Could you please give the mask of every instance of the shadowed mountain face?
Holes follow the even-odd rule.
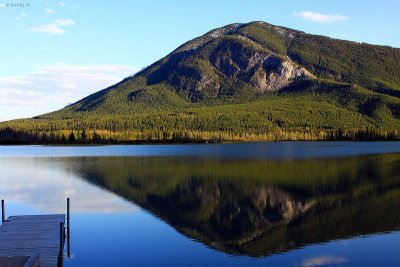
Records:
[[[113,192],[141,206],[163,220],[188,237],[199,241],[215,249],[234,254],[242,254],[254,256],[265,256],[312,244],[356,236],[396,230],[400,228],[400,216],[397,211],[400,206],[400,155],[392,155],[388,155],[310,160],[279,161],[269,160],[209,160],[193,157],[126,157],[72,158],[68,160],[68,166],[84,179]]]

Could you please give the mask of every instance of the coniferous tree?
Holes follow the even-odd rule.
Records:
[[[73,131],[72,130],[69,136],[69,140],[72,144],[76,139],[75,136]]]

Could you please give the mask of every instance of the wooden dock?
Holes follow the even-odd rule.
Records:
[[[56,214],[54,215],[38,215],[16,216],[11,216],[3,222],[0,228],[0,267],[56,267],[61,265],[65,238],[65,214]]]

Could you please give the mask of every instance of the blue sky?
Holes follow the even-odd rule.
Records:
[[[28,117],[58,109],[87,95],[108,86],[163,57],[181,44],[214,28],[235,22],[247,22],[259,20],[308,32],[343,39],[400,47],[400,18],[398,14],[400,7],[400,0],[305,0],[301,1],[293,0],[272,1],[268,0],[205,0],[201,1],[177,0],[155,0],[137,1],[133,0],[93,1],[66,0],[62,1],[8,1],[0,0],[0,90],[0,120]]]

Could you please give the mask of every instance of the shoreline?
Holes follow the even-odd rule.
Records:
[[[172,145],[201,144],[229,144],[252,143],[261,143],[265,142],[269,143],[292,142],[296,143],[299,142],[344,142],[365,143],[388,142],[400,142],[400,140],[396,139],[382,139],[360,140],[341,139],[331,140],[321,140],[309,139],[295,140],[291,139],[271,140],[264,140],[260,139],[256,140],[252,139],[246,140],[148,140],[126,141],[119,141],[113,140],[104,142],[104,140],[93,142],[26,142],[22,141],[6,142],[0,142],[0,146],[27,146],[25,145],[34,146],[65,146],[69,147],[78,146],[94,146],[117,145]]]

